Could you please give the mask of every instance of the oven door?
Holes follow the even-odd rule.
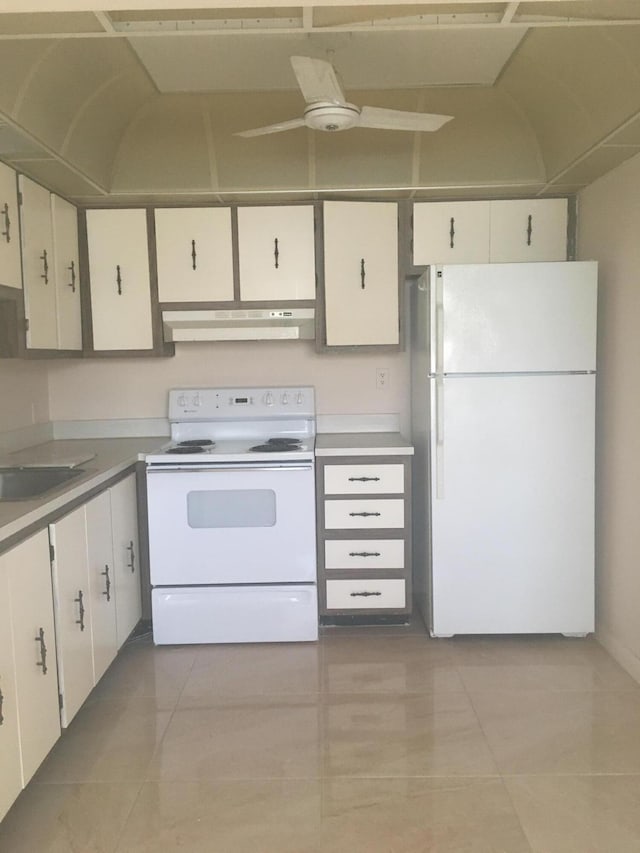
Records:
[[[315,582],[316,574],[314,466],[312,461],[283,462],[253,464],[215,464],[191,466],[147,467],[148,512],[151,582],[152,586]]]

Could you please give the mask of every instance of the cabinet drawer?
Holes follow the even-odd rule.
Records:
[[[329,540],[325,542],[325,569],[338,570],[365,569],[404,569],[404,563],[405,543],[403,539],[387,540]]]
[[[347,580],[327,580],[326,585],[326,610],[361,609],[373,609],[386,608],[401,609],[405,608],[405,581],[401,579],[351,579]]]
[[[324,490],[326,494],[343,494],[404,493],[404,464],[392,464],[352,465],[327,465],[324,469]]]
[[[325,500],[325,529],[388,528],[404,528],[404,499],[346,500]]]

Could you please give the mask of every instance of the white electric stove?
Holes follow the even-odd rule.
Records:
[[[315,404],[313,387],[254,387],[244,388],[175,389],[169,393],[171,444],[163,451],[146,457],[154,641],[158,644],[301,641],[318,639],[316,572],[314,447],[315,441]]]

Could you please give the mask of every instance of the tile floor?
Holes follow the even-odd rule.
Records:
[[[478,638],[431,641],[417,625],[409,628],[325,629],[318,644],[155,648],[144,638],[128,644],[0,827],[0,852],[7,853],[334,853],[638,853],[640,849],[640,688],[593,640]]]

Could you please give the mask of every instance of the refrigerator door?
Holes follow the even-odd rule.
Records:
[[[594,371],[596,367],[597,264],[593,262],[557,262],[548,263],[469,265],[434,267],[431,272],[430,294],[431,340],[430,369],[431,374],[473,373]]]
[[[533,375],[436,379],[430,380],[432,413],[430,452],[433,473],[431,481],[431,633],[436,637],[456,634],[547,633],[585,634],[594,630],[594,375]]]

